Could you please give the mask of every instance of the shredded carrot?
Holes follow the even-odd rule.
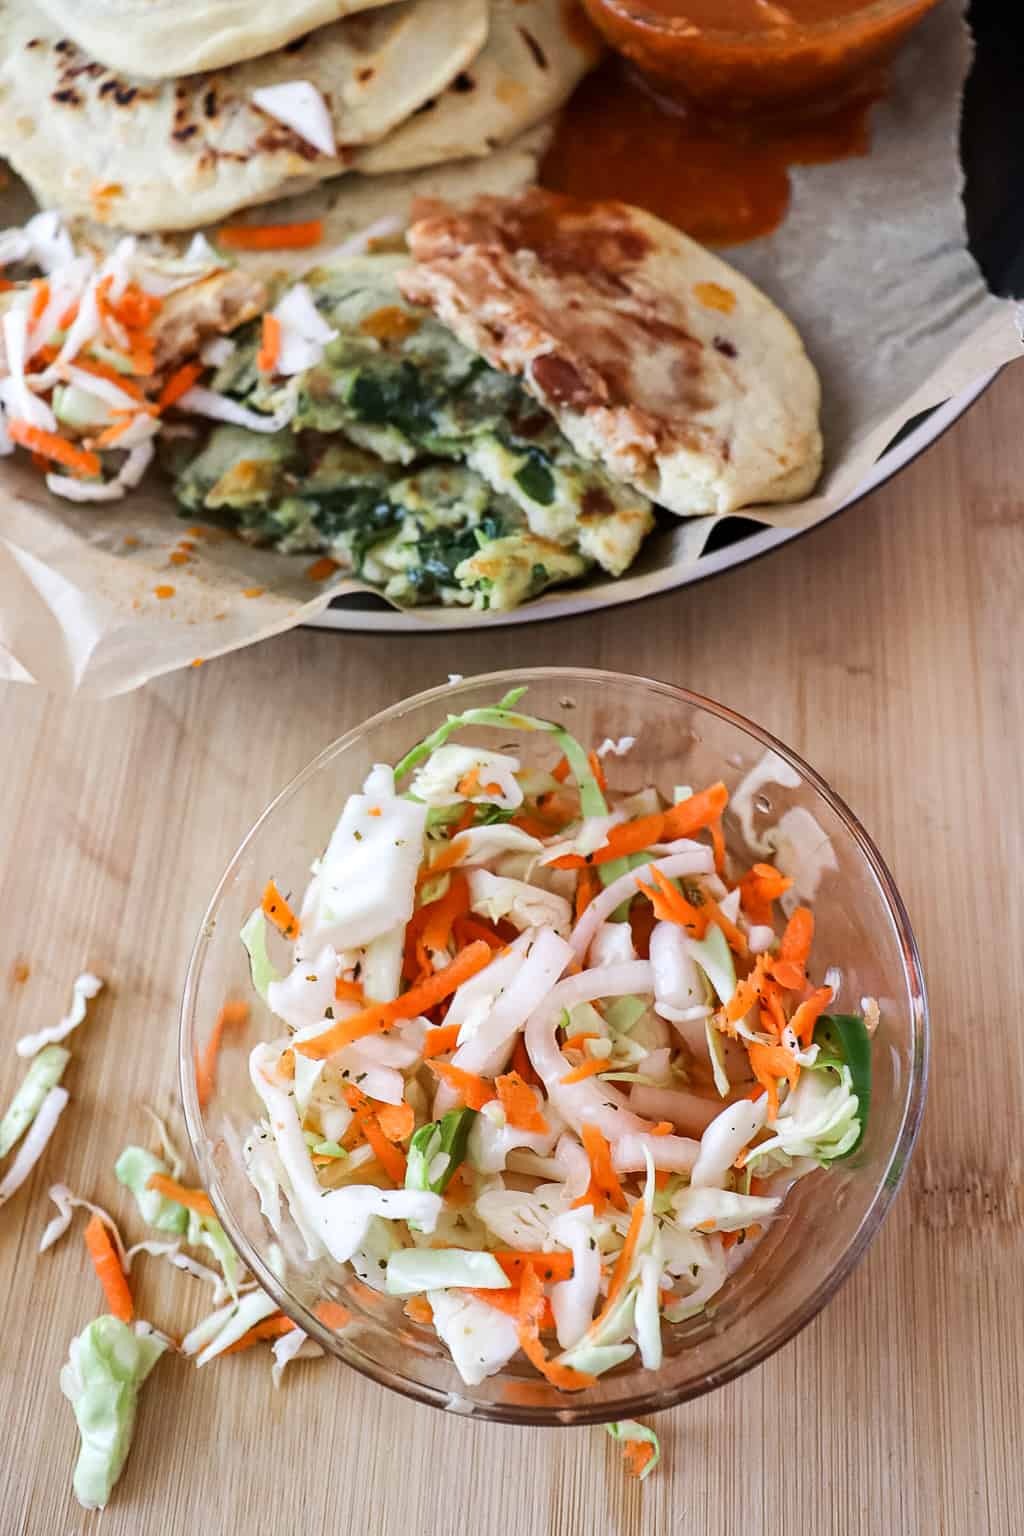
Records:
[[[421,868],[417,877],[417,886],[421,885],[456,866],[467,851],[470,845],[463,837],[455,836],[432,863]]]
[[[707,919],[704,909],[693,905],[671,883],[660,869],[651,869],[652,886],[637,878],[638,890],[649,898],[656,918],[662,921],[670,921],[682,927],[689,933],[698,938],[703,937],[707,924]]]
[[[344,1046],[369,1035],[385,1032],[399,1021],[416,1017],[443,1001],[490,962],[493,953],[487,944],[478,941],[465,949],[443,970],[435,973],[391,1002],[372,1005],[346,1020],[340,1020],[322,1034],[296,1044],[296,1049],[313,1059],[325,1059]]]
[[[406,1170],[406,1157],[384,1134],[376,1116],[370,1115],[363,1123],[363,1132],[380,1165],[398,1188],[404,1185]]]
[[[101,469],[101,461],[95,452],[79,448],[58,433],[46,431],[21,418],[13,418],[8,423],[8,433],[13,441],[47,459],[61,464],[75,473],[87,477],[99,476]]]
[[[310,564],[305,571],[305,578],[313,582],[322,582],[328,580],[334,573],[340,569],[339,563],[328,556],[323,556]]]
[[[572,1369],[548,1358],[540,1339],[540,1329],[544,1314],[544,1299],[543,1287],[535,1269],[529,1264],[524,1267],[520,1288],[520,1303],[518,1315],[518,1333],[520,1347],[531,1363],[555,1387],[564,1391],[582,1390],[597,1383],[595,1377]]]
[[[163,300],[155,295],[150,294],[134,283],[130,283],[122,296],[113,307],[113,311],[120,323],[130,331],[143,330],[150,325],[163,308]]]
[[[361,1004],[365,1001],[362,984],[353,980],[349,980],[343,977],[338,977],[335,983],[335,999],[341,1001],[353,1001]]]
[[[551,862],[554,868],[581,868],[602,865],[622,856],[643,851],[661,839],[664,823],[664,813],[655,813],[614,826],[610,831],[607,843],[587,856],[572,854],[563,856]]]
[[[455,1024],[437,1027],[427,1030],[422,1051],[423,1058],[427,1060],[454,1050],[457,1046],[459,1033],[461,1025]]]
[[[720,878],[725,879],[725,843],[721,815],[712,820],[709,826],[712,841],[715,869]]]
[[[103,430],[93,441],[92,446],[97,449],[101,449],[112,446],[128,431],[136,418],[127,415]]]
[[[571,771],[570,765],[567,758],[563,755],[552,770],[552,777],[560,783],[563,783],[569,778]]]
[[[566,1085],[571,1085],[577,1083],[608,1069],[608,1062],[603,1058],[588,1058],[561,1077],[560,1082]]]
[[[464,874],[457,872],[452,875],[447,893],[437,901],[429,905],[429,917],[422,930],[423,941],[428,950],[442,951],[447,948],[452,935],[452,929],[455,919],[469,913],[470,897],[468,882]]]
[[[453,936],[460,949],[476,941],[485,942],[494,951],[504,948],[506,941],[484,920],[469,916],[457,918],[453,924]]]
[[[264,890],[261,903],[262,911],[286,938],[293,939],[299,935],[299,922],[288,903],[279,893],[273,880],[269,880]]]
[[[266,312],[262,319],[261,343],[257,356],[257,368],[260,373],[270,374],[274,372],[281,350],[281,323],[272,313]]]
[[[475,764],[461,777],[456,786],[456,792],[466,798],[470,798],[481,793],[479,766]]]
[[[520,1285],[525,1268],[532,1266],[544,1283],[569,1280],[573,1272],[573,1262],[571,1253],[562,1250],[548,1253],[538,1251],[496,1250],[492,1255],[497,1261],[513,1285]]]
[[[29,327],[33,327],[40,320],[48,305],[50,296],[50,290],[48,282],[44,279],[34,280],[31,285],[32,297],[28,318]]]
[[[578,870],[575,892],[575,921],[579,921],[600,889],[600,880],[595,870],[588,866],[584,866]]]
[[[651,1442],[627,1441],[623,1445],[623,1463],[627,1475],[639,1479],[655,1454],[655,1448]]]
[[[244,251],[262,251],[280,249],[302,249],[318,244],[323,239],[324,227],[321,219],[303,222],[272,225],[238,225],[221,227],[216,237],[218,243],[226,249]]]
[[[610,1145],[599,1129],[593,1124],[585,1123],[581,1131],[581,1137],[590,1162],[591,1174],[588,1190],[574,1202],[574,1206],[593,1204],[595,1217],[602,1214],[606,1204],[610,1202],[617,1209],[624,1210],[628,1207],[620,1182],[612,1163]]]
[[[671,1177],[670,1171],[665,1169],[657,1169],[655,1172],[655,1189],[662,1190],[667,1187]]]
[[[757,862],[739,882],[741,907],[751,923],[770,927],[773,922],[772,904],[792,885],[792,880],[785,877],[772,865]]]
[[[398,1105],[388,1104],[380,1104],[376,1110],[376,1120],[384,1136],[391,1142],[403,1141],[412,1135],[415,1128],[415,1115],[411,1105],[404,1101]]]
[[[562,1042],[561,1050],[583,1050],[587,1040],[601,1038],[596,1031],[582,1031],[571,1036]]]
[[[105,1295],[110,1312],[123,1323],[129,1323],[135,1314],[128,1282],[107,1229],[99,1216],[93,1215],[85,1228],[84,1239]]]
[[[807,1047],[812,1043],[815,1026],[819,1017],[830,1004],[832,996],[831,988],[823,987],[816,990],[798,1006],[790,1022],[793,1029],[803,1047]]]
[[[524,1035],[520,1032],[516,1038],[511,1060],[511,1069],[527,1084],[531,1087],[542,1087],[542,1080],[534,1068],[527,1049]]]
[[[660,1121],[651,1128],[650,1134],[659,1137],[674,1133],[674,1128],[673,1123],[669,1121]]]
[[[217,1064],[224,1030],[241,1026],[248,1020],[249,1008],[245,1001],[229,1000],[221,1008],[215,1020],[197,1072],[197,1094],[200,1106],[206,1108],[215,1088]]]
[[[159,1193],[168,1199],[186,1207],[205,1219],[216,1220],[216,1214],[208,1195],[202,1190],[183,1186],[169,1176],[159,1173],[154,1173],[148,1178],[146,1187]]]
[[[743,957],[747,956],[748,948],[746,937],[738,927],[722,913],[717,903],[709,896],[705,895],[703,910],[707,922],[716,922],[733,952]]]
[[[770,1045],[755,1041],[748,1041],[747,1046],[752,1072],[758,1083],[768,1092],[768,1120],[775,1121],[779,1107],[778,1090],[778,1078],[786,1078],[792,1089],[796,1087],[799,1077],[800,1068],[792,1052],[783,1045]]]
[[[559,829],[551,824],[527,813],[522,813],[512,818],[509,824],[514,827],[539,840],[543,840]]]
[[[433,1312],[430,1305],[423,1296],[414,1295],[408,1298],[403,1307],[404,1314],[412,1321],[422,1326],[430,1326],[433,1322]]]
[[[643,1201],[638,1201],[633,1207],[629,1226],[624,1244],[615,1265],[604,1304],[588,1331],[590,1335],[595,1334],[613,1310],[626,1283],[639,1238],[640,1230],[643,1223],[645,1211]]]
[[[294,1330],[296,1324],[282,1313],[276,1313],[254,1325],[236,1341],[220,1352],[224,1356],[247,1350],[260,1342],[278,1338]]]
[[[177,403],[188,391],[205,370],[200,362],[182,364],[165,382],[157,401],[157,409],[162,412]]]
[[[715,819],[721,817],[728,802],[728,792],[724,784],[720,781],[676,804],[665,813],[662,840],[670,841],[693,836],[696,832],[708,828]]]
[[[788,990],[799,990],[804,986],[806,978],[806,963],[809,957],[814,931],[814,921],[812,912],[806,907],[797,907],[789,919],[781,941],[779,957],[771,963],[771,971],[776,980]]]
[[[495,1084],[499,1101],[505,1112],[507,1123],[517,1129],[546,1133],[550,1128],[540,1111],[535,1091],[514,1071],[496,1077]]]
[[[509,1316],[517,1317],[521,1304],[521,1292],[519,1288],[497,1289],[461,1287],[461,1293],[475,1297]],[[539,1324],[541,1331],[555,1331],[555,1319],[549,1302],[544,1297]]]
[[[495,1099],[497,1095],[493,1083],[476,1074],[440,1061],[430,1060],[427,1064],[443,1081],[457,1093],[467,1108],[479,1110],[487,1103]]]
[[[588,763],[592,774],[598,786],[603,792],[607,792],[608,787],[607,780],[603,764],[595,751],[591,751],[588,755]]]

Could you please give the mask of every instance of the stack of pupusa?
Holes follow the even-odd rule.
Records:
[[[529,131],[552,116],[597,57],[597,46],[566,0],[407,0],[367,9],[361,0],[153,0],[0,0],[0,149],[43,205],[110,228],[138,232],[195,229],[284,198],[272,217],[291,218],[291,198],[314,190],[337,217],[349,202],[403,215],[409,190],[441,164],[481,160],[511,144],[515,165],[499,166],[489,190],[508,191],[530,179],[543,141]],[[306,195],[301,212],[308,219],[319,211]]]

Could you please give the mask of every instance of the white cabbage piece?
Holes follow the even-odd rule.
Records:
[[[301,1030],[310,1025],[317,1025],[321,1030],[326,1027],[325,1020],[326,1010],[335,1006],[335,984],[338,973],[338,955],[330,944],[323,946],[316,955],[297,962],[285,978],[270,981],[267,987],[267,1002],[272,1011],[294,1030]]]
[[[614,881],[593,898],[574,930],[571,941],[580,959],[584,958],[598,929],[625,900],[637,893],[637,882],[650,883],[653,870],[658,870],[668,879],[689,875],[710,873],[713,868],[712,850],[697,843],[682,852],[652,861],[628,872]]]
[[[391,1191],[359,1184],[325,1191],[317,1179],[291,1094],[277,1086],[275,1074],[278,1052],[273,1045],[260,1044],[250,1056],[250,1077],[266,1108],[281,1163],[291,1185],[290,1198],[293,1214],[301,1211],[303,1234],[313,1233],[334,1259],[344,1263],[363,1242],[371,1217],[375,1215],[394,1220],[414,1219],[428,1232],[432,1231],[442,1204],[441,1197],[428,1192],[403,1190]]]
[[[503,823],[494,824],[470,828],[458,834],[458,856],[455,867],[486,865],[507,854],[526,856],[529,868],[537,855],[543,853],[545,844],[519,828]]]
[[[468,1040],[460,1042],[452,1060],[455,1067],[493,1078],[506,1064],[516,1037],[528,1018],[544,1002],[573,956],[569,944],[550,928],[542,927],[533,938],[527,954]]]
[[[451,743],[436,749],[416,771],[411,786],[411,794],[430,807],[444,807],[464,802],[493,804],[502,809],[515,810],[523,803],[523,792],[516,778],[520,765],[518,758],[477,748]],[[466,795],[458,787],[468,776],[475,774],[476,789]]]
[[[528,883],[496,875],[484,869],[473,869],[469,875],[470,902],[472,910],[493,922],[506,918],[522,931],[528,928],[547,926],[563,937],[569,936],[572,925],[572,909],[567,899]]]
[[[747,1160],[749,1165],[780,1151],[789,1159],[812,1158],[823,1164],[843,1156],[855,1144],[860,1132],[859,1102],[854,1091],[849,1067],[843,1066],[837,1070],[831,1068],[803,1072],[796,1087],[781,1106],[774,1127],[774,1135],[751,1150]]]
[[[775,1215],[781,1203],[778,1198],[743,1195],[722,1189],[709,1187],[698,1188],[688,1187],[676,1192],[672,1199],[673,1218],[683,1228],[730,1232],[741,1230],[756,1223],[763,1223]]]
[[[756,1101],[740,1099],[726,1107],[710,1124],[701,1138],[699,1156],[691,1172],[691,1187],[722,1187],[735,1159],[764,1126],[767,1113],[767,1094],[762,1094]]]
[[[302,906],[302,926],[295,952],[305,961],[328,943],[339,951],[362,947],[407,922],[413,913],[416,879],[422,855],[427,813],[425,805],[384,792],[389,782],[377,768],[366,782],[370,792],[349,796]]]
[[[503,1368],[519,1349],[517,1320],[477,1298],[456,1291],[436,1290],[428,1293],[436,1332],[449,1351],[460,1376],[467,1385],[476,1385]]]
[[[551,1239],[570,1250],[573,1257],[573,1273],[570,1279],[556,1283],[552,1288],[550,1295],[559,1345],[564,1350],[578,1344],[590,1326],[600,1289],[602,1269],[602,1255],[598,1239],[608,1227],[594,1218],[592,1205],[567,1210],[555,1219],[550,1228]]]
[[[589,958],[592,966],[605,966],[635,961],[638,957],[632,941],[632,933],[629,923],[606,923],[598,931],[591,945]]]
[[[404,1296],[431,1291],[461,1288],[504,1290],[510,1288],[511,1283],[495,1256],[485,1251],[458,1248],[430,1249],[414,1247],[394,1250],[388,1258],[385,1286],[387,1294]]]
[[[585,817],[566,835],[547,845],[539,863],[544,866],[565,855],[588,856],[606,845],[612,828],[622,823],[626,818],[621,809],[605,815]]]
[[[60,1388],[72,1406],[82,1439],[73,1477],[74,1492],[84,1509],[104,1508],[124,1466],[132,1440],[139,1389],[168,1345],[166,1339],[141,1320],[130,1326],[107,1314],[94,1320],[71,1342],[68,1360],[60,1372]]]

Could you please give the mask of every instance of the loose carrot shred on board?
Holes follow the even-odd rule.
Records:
[[[101,462],[98,455],[92,451],[79,448],[59,434],[42,429],[21,418],[13,418],[8,423],[8,433],[13,441],[48,460],[56,462],[82,476],[95,477],[101,473]]]
[[[623,1463],[627,1475],[639,1479],[655,1454],[654,1446],[650,1442],[626,1441],[623,1447]]]
[[[208,1195],[202,1190],[183,1186],[169,1176],[159,1173],[154,1173],[148,1178],[146,1187],[159,1193],[168,1199],[186,1207],[205,1219],[216,1220],[216,1214]]]
[[[244,1001],[229,1000],[221,1008],[213,1024],[207,1044],[197,1069],[197,1094],[200,1106],[206,1108],[215,1087],[217,1062],[225,1029],[239,1027],[247,1021],[250,1009]]]
[[[455,1024],[428,1029],[426,1033],[422,1052],[423,1058],[427,1060],[448,1053],[456,1048],[461,1025]]]
[[[128,1282],[107,1229],[99,1216],[93,1215],[86,1227],[84,1235],[85,1242],[105,1295],[110,1312],[122,1322],[129,1323],[135,1314]]]
[[[330,579],[340,568],[340,564],[329,556],[323,556],[313,562],[306,568],[305,575],[306,579],[318,583]]]
[[[520,1347],[531,1363],[555,1387],[564,1391],[575,1391],[584,1389],[595,1384],[596,1378],[549,1359],[540,1340],[540,1329],[544,1314],[545,1301],[542,1284],[533,1266],[528,1264],[524,1267],[520,1287],[520,1303],[518,1315],[518,1333]]]
[[[792,1089],[796,1087],[799,1077],[800,1068],[792,1052],[783,1045],[770,1045],[757,1041],[747,1041],[747,1047],[752,1071],[758,1083],[768,1092],[768,1119],[773,1122],[777,1115],[779,1106],[777,1079],[786,1077]]]
[[[408,1298],[403,1307],[404,1314],[412,1321],[422,1326],[430,1326],[433,1321],[433,1312],[431,1307],[424,1297],[415,1295]]]
[[[280,322],[276,316],[268,312],[262,317],[261,343],[257,356],[257,368],[260,373],[273,374],[280,354],[282,333]]]
[[[262,1341],[275,1339],[294,1330],[296,1324],[289,1318],[279,1313],[272,1315],[253,1326],[237,1340],[220,1352],[224,1356],[244,1351]]]
[[[618,1210],[626,1210],[627,1204],[621,1184],[612,1164],[610,1145],[597,1126],[587,1123],[581,1129],[581,1137],[590,1162],[591,1176],[588,1190],[574,1202],[574,1206],[593,1204],[595,1216],[601,1215],[608,1201]]]
[[[461,1291],[480,1300],[510,1316],[517,1317],[521,1304],[521,1293],[519,1287],[502,1290],[468,1287],[462,1287]],[[555,1320],[549,1301],[544,1297],[539,1322],[540,1330],[549,1332],[555,1330]]]
[[[427,1064],[461,1099],[466,1108],[477,1110],[482,1109],[485,1104],[495,1099],[497,1094],[493,1083],[473,1073],[446,1063],[430,1059]]]
[[[323,221],[319,219],[288,224],[223,226],[216,236],[217,243],[229,250],[250,251],[262,251],[280,249],[301,249],[313,246],[322,241],[324,230]]]
[[[563,1281],[571,1278],[573,1271],[572,1253],[561,1251],[548,1253],[537,1251],[495,1250],[492,1255],[497,1261],[513,1285],[519,1285],[526,1266],[532,1266],[545,1283]]]
[[[560,1082],[565,1085],[571,1085],[577,1083],[608,1069],[608,1062],[603,1058],[588,1058],[565,1074],[560,1078]]]
[[[288,903],[279,893],[273,880],[269,880],[264,890],[261,903],[262,911],[286,938],[293,939],[299,935],[299,922]]]
[[[828,986],[816,990],[798,1006],[790,1022],[792,1027],[802,1046],[806,1048],[812,1043],[815,1026],[819,1017],[830,1004],[832,997],[832,990]]]
[[[322,1034],[296,1044],[297,1050],[313,1059],[325,1059],[343,1046],[372,1034],[384,1032],[400,1021],[418,1016],[443,1001],[491,961],[492,951],[487,944],[478,941],[465,949],[443,970],[435,973],[391,1002],[373,1005],[348,1019],[339,1021]]]
[[[429,907],[430,915],[422,930],[423,942],[429,950],[442,951],[447,948],[452,935],[452,927],[457,918],[468,914],[470,905],[469,885],[465,875],[456,871],[452,876],[447,893]]]
[[[188,391],[202,374],[204,370],[203,365],[197,362],[183,364],[166,381],[157,400],[157,409],[162,412],[177,403]]]
[[[415,1128],[415,1115],[411,1105],[404,1101],[398,1105],[388,1104],[378,1104],[375,1115],[378,1124],[385,1137],[392,1142],[402,1141],[411,1136]]]
[[[533,1090],[514,1070],[496,1078],[495,1083],[499,1101],[505,1113],[508,1124],[518,1129],[546,1133],[549,1127],[539,1109],[536,1095]]]

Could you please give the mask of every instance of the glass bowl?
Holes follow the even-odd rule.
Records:
[[[726,116],[801,106],[835,108],[837,98],[860,90],[938,0],[874,0],[840,17],[781,26],[768,23],[751,30],[693,25],[682,2],[677,16],[660,0],[582,0],[587,14],[612,47],[658,81],[679,87],[685,99]]]
[[[427,691],[387,709],[327,747],[268,807],[231,861],[203,918],[186,977],[180,1023],[180,1081],[188,1132],[204,1185],[233,1244],[259,1281],[289,1316],[333,1354],[369,1377],[423,1403],[506,1422],[555,1425],[602,1422],[660,1410],[724,1383],[763,1360],[812,1319],[849,1274],[875,1235],[903,1177],[923,1110],[928,1054],[927,1008],[919,958],[906,911],[879,853],[853,815],[813,770],[761,728],[706,698],[653,680],[591,670],[541,669],[498,673]],[[730,850],[744,863],[760,856],[749,843],[788,810],[818,823],[823,868],[814,906],[817,926],[815,953],[841,967],[837,1010],[854,1011],[864,995],[879,999],[882,1020],[875,1040],[873,1097],[865,1139],[854,1157],[799,1181],[769,1231],[703,1314],[666,1330],[665,1365],[654,1374],[628,1362],[581,1394],[561,1395],[519,1360],[477,1387],[466,1387],[433,1332],[409,1321],[399,1300],[372,1291],[327,1260],[313,1264],[278,1254],[243,1166],[241,1145],[262,1108],[249,1081],[247,1059],[252,1047],[284,1030],[253,992],[239,931],[271,875],[283,893],[302,891],[348,794],[357,791],[374,762],[392,763],[450,713],[491,702],[520,683],[529,687],[523,709],[559,721],[587,744],[631,734],[637,743],[625,757],[604,760],[612,788],[629,791],[653,784],[670,797],[675,784],[724,781],[732,793],[754,768],[763,774],[746,832],[730,804],[724,827]],[[204,1108],[199,1103],[194,1064],[221,1006],[229,996],[249,999],[249,1023],[225,1036],[215,1089]],[[550,738],[524,732],[514,744],[525,764],[552,766],[559,752]],[[353,1319],[339,1334],[322,1325],[310,1310],[326,1295],[343,1303]],[[477,729],[467,738],[508,748],[515,732]]]

